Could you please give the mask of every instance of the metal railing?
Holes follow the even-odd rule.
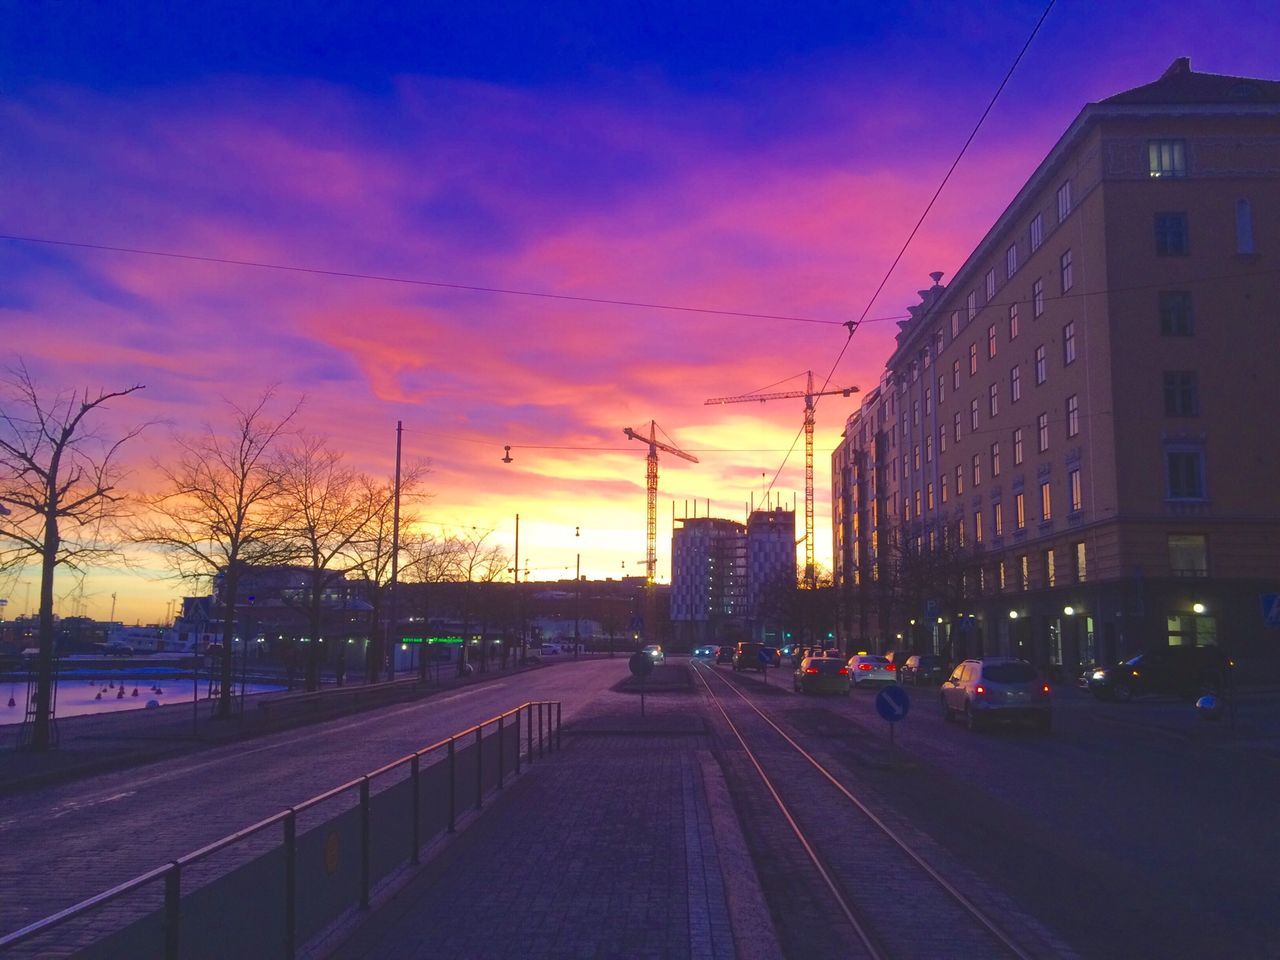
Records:
[[[561,701],[530,701],[423,748],[0,938],[0,955],[93,916],[91,936],[65,938],[50,951],[47,944],[39,949],[39,957],[59,955],[59,947],[82,957],[133,955],[179,960],[235,954],[227,935],[236,937],[246,956],[294,958],[300,947],[354,909],[367,909],[376,884],[407,864],[418,864],[425,845],[455,829],[465,806],[481,810],[487,793],[503,789],[508,775],[521,773],[522,766],[560,747]],[[248,861],[193,888],[183,881],[194,865],[275,829],[280,831],[277,842],[254,852]],[[163,884],[160,908],[125,910],[120,927],[101,936],[102,907]],[[299,816],[354,793],[355,804],[299,833]],[[263,926],[240,923],[236,900],[271,919]],[[355,863],[344,863],[341,851],[344,839],[355,837]],[[375,780],[403,774],[397,782],[375,793]],[[422,762],[434,753],[437,762]]]

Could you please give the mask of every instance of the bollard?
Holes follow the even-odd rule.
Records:
[[[455,740],[451,737],[448,743],[448,760],[449,774],[448,833],[456,833],[456,765]]]
[[[526,759],[531,765],[533,758],[533,705],[530,703],[526,705],[528,713],[526,720],[526,736],[527,752]]]
[[[362,909],[368,909],[370,901],[370,861],[371,857],[370,842],[370,782],[367,775],[361,779],[359,792],[361,813],[361,863],[360,886],[361,893],[360,904]]]
[[[175,860],[165,875],[165,919],[164,926],[165,956],[166,960],[179,960],[180,952],[181,890],[181,864]]]
[[[515,773],[518,775],[521,771],[521,754],[520,745],[521,741],[520,736],[521,731],[520,716],[520,708],[516,708],[514,712],[515,724],[514,748],[515,758]]]
[[[562,702],[556,701],[556,736],[555,743],[557,753],[562,748]]]
[[[297,951],[297,939],[296,854],[297,850],[296,837],[296,814],[293,808],[289,808],[284,823],[285,889],[285,955],[288,960],[293,960]]]
[[[543,702],[539,701],[537,705],[538,715],[538,755],[541,760],[545,755],[544,714]]]
[[[420,835],[421,803],[419,775],[420,767],[420,754],[416,752],[412,757],[410,770],[411,784],[411,847],[410,864],[415,865],[420,864],[420,848],[421,844]]]

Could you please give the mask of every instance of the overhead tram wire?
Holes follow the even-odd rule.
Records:
[[[1035,38],[1056,1],[1049,0],[1029,35],[924,209],[857,320],[847,322],[848,335],[823,383],[821,391],[826,390],[858,327],[865,319],[913,240],[971,144]],[[765,494],[771,491],[796,446],[794,440],[791,449],[779,467]],[[815,395],[814,402],[815,409],[821,398]]]

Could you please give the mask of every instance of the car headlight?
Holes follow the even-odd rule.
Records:
[[[1092,673],[1091,678],[1094,680],[1102,680],[1106,678],[1105,672],[1101,670],[1097,670]]]

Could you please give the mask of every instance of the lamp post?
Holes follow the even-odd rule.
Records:
[[[580,618],[581,596],[580,551],[580,546],[576,555],[575,572],[575,608],[574,657],[575,661],[579,658],[580,644]],[[580,527],[575,526],[575,544],[580,537]]]

